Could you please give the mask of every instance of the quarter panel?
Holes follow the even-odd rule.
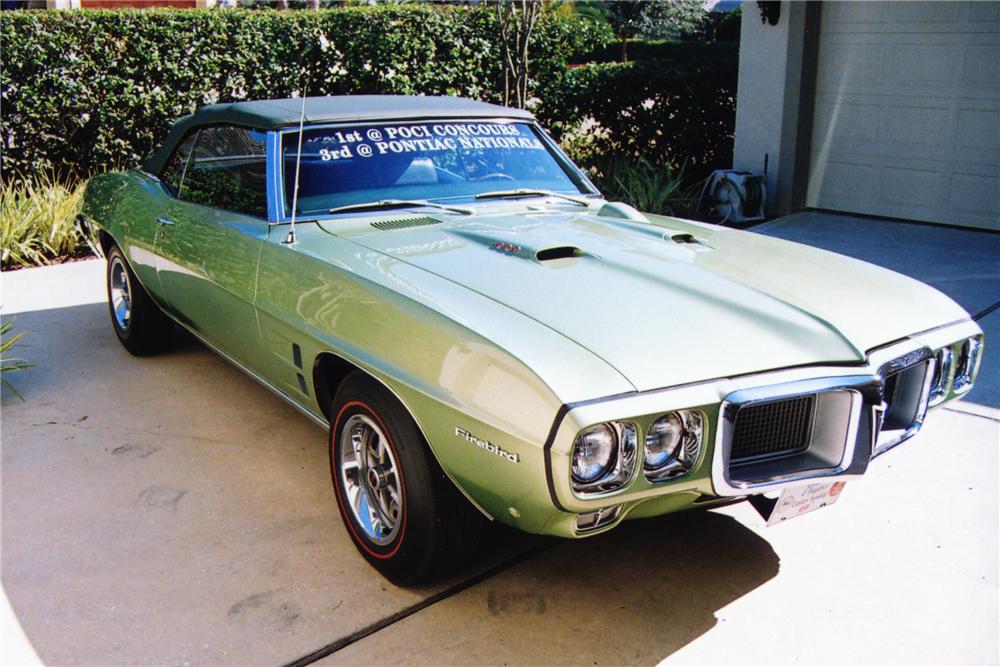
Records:
[[[99,227],[111,235],[127,256],[133,270],[147,291],[156,299],[162,302],[162,292],[156,273],[155,244],[157,232],[155,218],[165,212],[171,198],[165,193],[157,180],[141,172],[133,170],[129,172],[115,172],[102,174],[91,178],[88,182],[84,198],[83,213]]]

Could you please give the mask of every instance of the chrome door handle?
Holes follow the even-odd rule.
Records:
[[[177,224],[173,220],[165,216],[158,216],[155,220],[158,224],[162,226],[166,226],[170,225],[171,226]]]

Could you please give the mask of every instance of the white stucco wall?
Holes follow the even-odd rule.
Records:
[[[763,174],[767,155],[767,214],[772,216],[789,212],[790,203],[798,115],[806,7],[804,2],[782,2],[778,25],[762,24],[757,2],[747,1],[743,3],[742,14],[734,156],[734,168]]]

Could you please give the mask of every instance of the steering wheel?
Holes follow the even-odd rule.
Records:
[[[478,182],[478,181],[501,180],[514,181],[515,178],[507,174],[499,172],[492,172],[484,175],[471,180]]]

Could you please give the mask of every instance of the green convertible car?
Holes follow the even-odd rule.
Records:
[[[970,390],[981,358],[982,333],[961,306],[922,283],[853,259],[757,234],[639,212],[624,204],[607,201],[526,112],[452,97],[346,96],[215,104],[177,121],[162,147],[137,170],[94,177],[88,185],[81,222],[106,256],[112,330],[131,353],[142,355],[165,349],[175,322],[323,425],[328,425],[332,482],[344,523],[359,552],[392,581],[409,584],[452,567],[473,552],[486,517],[532,533],[581,538],[611,529],[624,520],[749,499],[771,524],[833,502],[845,481],[863,475],[872,460],[918,432],[928,410]]]

